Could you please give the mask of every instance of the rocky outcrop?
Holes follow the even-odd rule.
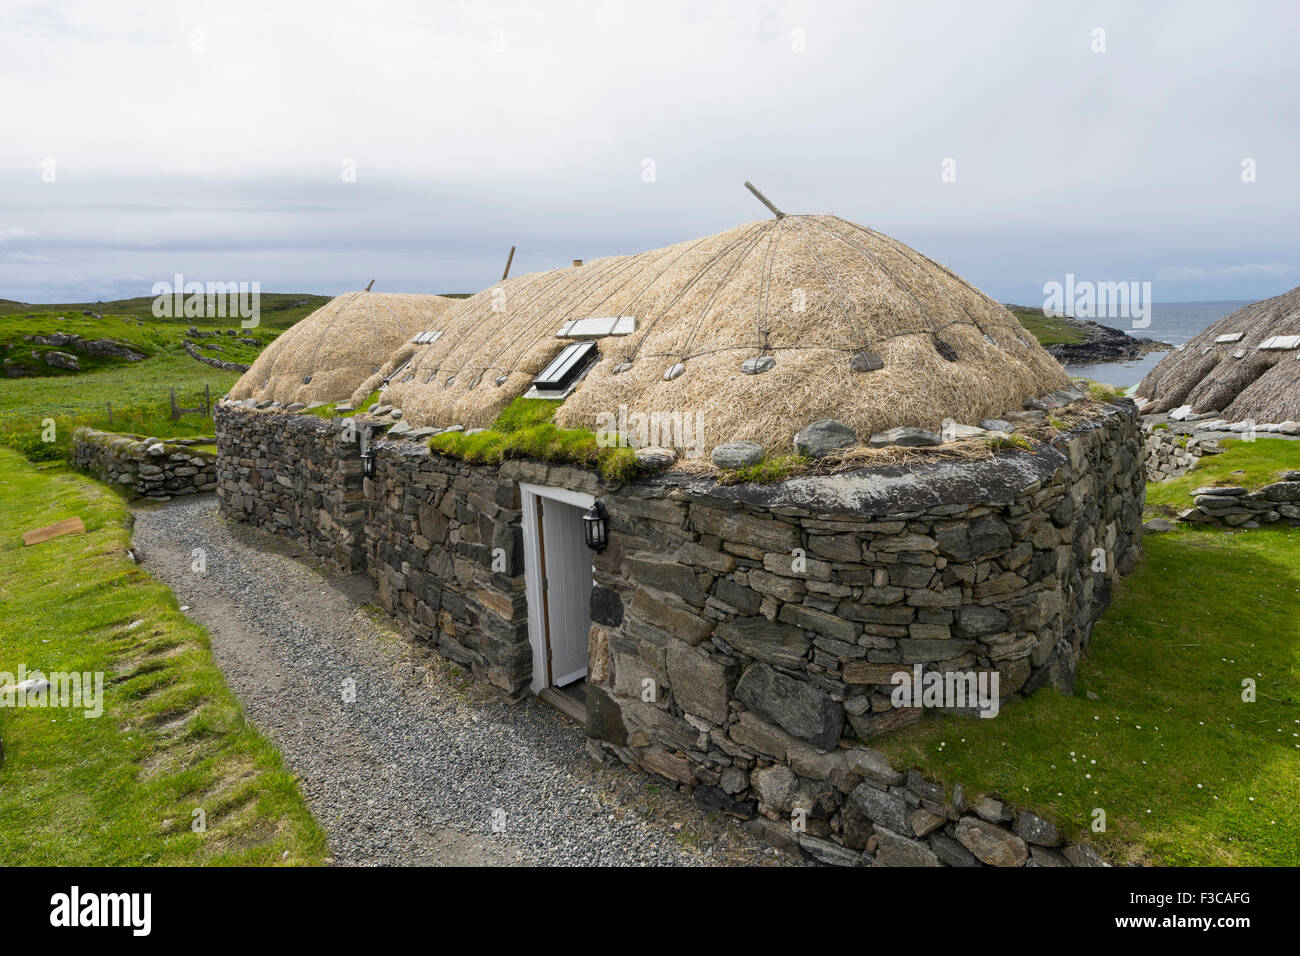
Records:
[[[241,373],[247,372],[250,366],[245,364],[221,360],[202,354],[192,341],[185,339],[182,344],[187,354],[198,361],[215,368]]]
[[[191,447],[212,439],[174,439],[165,441],[158,438],[116,434],[83,427],[74,431],[72,447],[74,465],[108,484],[123,486],[136,496],[155,501],[166,501],[172,498],[216,489],[216,454]]]

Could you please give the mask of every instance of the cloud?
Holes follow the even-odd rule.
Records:
[[[1300,276],[1300,265],[1278,262],[1271,263],[1255,263],[1210,267],[1174,266],[1163,267],[1158,274],[1159,280],[1180,282],[1193,281],[1222,280],[1232,280],[1252,278],[1270,278],[1285,279]]]

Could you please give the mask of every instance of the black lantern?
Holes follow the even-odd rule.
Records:
[[[592,550],[601,551],[606,547],[608,540],[607,513],[602,501],[596,500],[583,516],[586,545]]]
[[[370,477],[374,476],[375,460],[375,453],[370,444],[370,427],[363,426],[360,433],[360,456],[362,463],[362,472],[364,477]]]

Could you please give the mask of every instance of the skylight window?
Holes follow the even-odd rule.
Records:
[[[443,331],[439,330],[426,330],[416,335],[412,340],[412,344],[425,345],[434,343],[443,335]]]
[[[1266,339],[1257,347],[1261,350],[1273,351],[1290,350],[1294,350],[1300,348],[1300,335],[1277,335]]]
[[[533,385],[526,397],[562,398],[567,396],[583,373],[597,359],[599,354],[594,342],[584,341],[566,346],[559,354],[534,380]]]
[[[620,317],[594,317],[572,320],[565,323],[556,334],[556,338],[590,339],[611,336],[620,336],[632,334],[636,329],[636,318],[632,316]]]
[[[1215,340],[1215,344],[1228,344],[1238,342],[1244,337],[1244,332],[1238,332],[1236,333],[1230,333],[1218,336]]]

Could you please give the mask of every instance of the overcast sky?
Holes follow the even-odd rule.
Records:
[[[519,246],[512,273],[667,245],[768,215],[741,185],[752,180],[788,212],[831,212],[898,237],[1002,300],[1041,303],[1043,283],[1073,273],[1080,279],[1151,281],[1155,300],[1256,299],[1300,286],[1300,70],[1295,53],[1300,5],[1293,2],[749,2],[541,2],[130,0],[0,1],[0,298],[50,302],[146,295],[157,280],[260,281],[263,291],[343,292],[377,278],[377,290],[423,292],[475,291],[498,280],[510,245]]]

